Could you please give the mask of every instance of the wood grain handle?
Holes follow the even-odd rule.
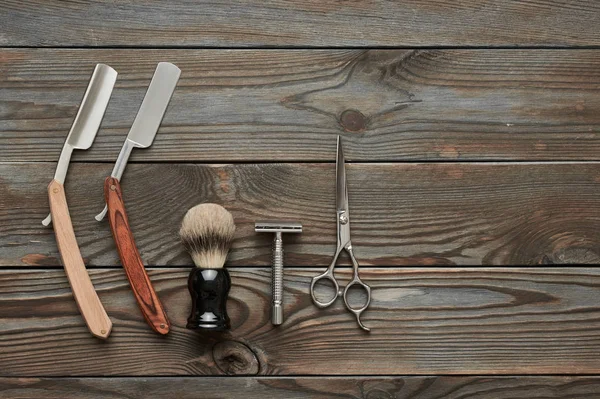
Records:
[[[112,324],[96,292],[88,274],[77,243],[69,212],[63,185],[56,180],[52,180],[48,187],[49,200],[54,230],[58,247],[65,270],[75,299],[81,313],[91,333],[98,338],[107,339],[112,329]]]
[[[148,324],[158,333],[167,334],[170,329],[170,324],[167,316],[146,272],[129,225],[122,196],[119,180],[109,176],[105,181],[104,189],[106,202],[108,207],[108,217],[116,246],[122,263],[139,306]]]

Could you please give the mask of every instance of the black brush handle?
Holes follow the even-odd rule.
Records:
[[[192,301],[192,308],[186,328],[191,329],[203,329],[217,331],[230,330],[230,320],[227,314],[226,304],[231,284],[229,272],[225,268],[213,269],[194,268],[189,275],[188,286]]]

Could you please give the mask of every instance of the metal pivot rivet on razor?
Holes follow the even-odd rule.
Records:
[[[95,218],[100,222],[108,212],[110,225],[116,246],[123,266],[125,270],[133,292],[144,317],[153,330],[161,334],[167,334],[170,329],[170,322],[146,272],[132,233],[130,227],[123,200],[120,181],[129,157],[133,148],[146,148],[151,145],[158,130],[180,76],[180,69],[171,63],[161,62],[157,67],[146,94],[119,155],[110,177],[106,178],[104,188],[106,204],[104,210]]]
[[[328,268],[324,273],[313,278],[311,282],[310,291],[312,299],[316,306],[321,308],[325,308],[333,304],[338,297],[342,295],[345,306],[348,310],[355,315],[358,325],[365,331],[371,330],[363,324],[360,318],[363,311],[367,309],[371,300],[371,288],[361,280],[359,274],[359,265],[354,255],[350,234],[350,222],[347,185],[345,167],[345,160],[340,136],[338,136],[337,145],[336,174],[336,210],[337,232],[337,248],[332,261]],[[337,280],[334,275],[334,269],[339,256],[344,249],[350,257],[353,267],[353,275],[352,279],[342,291]],[[333,284],[334,292],[332,297],[326,301],[320,301],[315,294],[315,287],[317,282],[322,279],[327,279]],[[348,300],[348,295],[349,289],[353,286],[357,286],[364,290],[366,297],[366,302],[362,307],[356,308],[352,307]]]
[[[273,221],[261,221],[255,223],[255,232],[264,232],[275,233],[273,244],[272,286],[272,325],[280,325],[284,322],[283,309],[283,248],[282,233],[302,233],[302,225],[297,222]]]
[[[54,178],[48,187],[48,191],[51,213],[42,223],[46,226],[53,222],[58,247],[64,268],[71,286],[74,297],[81,313],[91,333],[95,336],[101,338],[107,338],[111,332],[112,324],[96,292],[88,274],[79,249],[74,232],[65,195],[64,184],[71,156],[74,149],[86,150],[91,146],[101,123],[111,95],[118,73],[108,65],[98,64],[95,69],[84,96],[80,107],[62,150]]]

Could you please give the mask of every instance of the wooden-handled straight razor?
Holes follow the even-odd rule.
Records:
[[[170,328],[169,320],[145,270],[144,266],[131,231],[122,196],[119,180],[113,177],[106,177],[104,190],[106,202],[108,206],[108,218],[120,258],[137,302],[147,323],[151,326],[153,330],[163,335],[168,333]]]
[[[157,67],[149,87],[114,167],[112,174],[105,181],[105,193],[106,205],[103,211],[95,217],[98,221],[102,220],[108,211],[110,225],[119,255],[135,297],[144,317],[153,330],[161,334],[168,334],[170,327],[169,320],[145,270],[144,265],[137,248],[129,224],[122,196],[120,181],[128,159],[133,148],[146,148],[151,145],[160,125],[178,81],[180,74],[180,69],[171,63],[161,62]]]
[[[54,230],[61,259],[79,309],[91,333],[96,337],[106,339],[111,332],[112,324],[96,292],[88,274],[77,243],[70,216],[64,189],[64,184],[71,155],[74,149],[88,149],[92,144],[101,123],[111,95],[118,73],[108,65],[98,64],[95,69],[71,129],[63,147],[54,177],[48,188],[50,208],[50,214],[42,223],[47,226],[53,221]]]

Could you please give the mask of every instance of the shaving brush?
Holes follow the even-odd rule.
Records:
[[[191,208],[184,217],[179,233],[184,246],[191,256],[196,267],[191,271],[188,281],[188,287],[192,301],[192,308],[187,325],[187,329],[207,329],[217,331],[229,330],[230,322],[226,309],[226,303],[231,284],[229,272],[223,267],[227,257],[235,232],[235,225],[232,215],[224,208],[218,204],[204,203]]]

